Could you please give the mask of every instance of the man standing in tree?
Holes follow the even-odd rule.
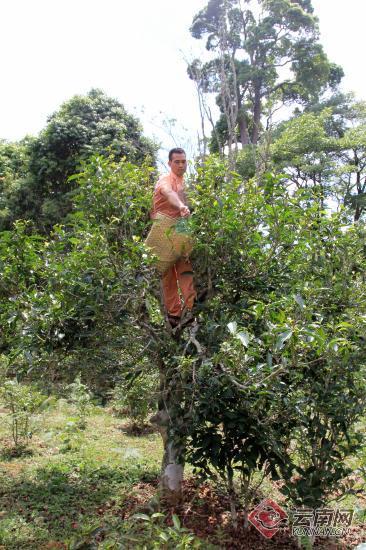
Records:
[[[190,214],[184,190],[184,174],[187,168],[187,164],[185,151],[180,148],[173,148],[169,153],[169,162],[170,172],[160,177],[154,189],[153,206],[151,218],[159,223],[168,221],[171,226],[170,230],[173,234],[171,240],[174,247],[176,234],[174,228],[177,218],[187,218]],[[196,296],[193,279],[192,266],[187,253],[183,248],[181,253],[176,251],[175,262],[166,269],[161,261],[162,284],[164,304],[168,315],[168,320],[173,328],[180,324],[184,324],[193,318],[190,313]],[[182,297],[181,301],[180,292]]]

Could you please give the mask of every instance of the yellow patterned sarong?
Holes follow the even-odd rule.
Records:
[[[158,212],[148,235],[145,241],[145,245],[150,248],[157,257],[156,267],[161,274],[165,273],[170,267],[176,263],[179,258],[184,257],[188,257],[193,248],[193,241],[190,235],[186,233],[181,233],[176,231],[175,226],[181,218],[173,218]]]

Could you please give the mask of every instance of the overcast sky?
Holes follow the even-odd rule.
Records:
[[[147,135],[155,134],[167,149],[175,145],[167,131],[158,129],[173,117],[178,120],[174,134],[177,141],[184,141],[189,135],[194,142],[198,126],[198,112],[194,86],[187,76],[185,58],[191,58],[204,47],[188,33],[193,16],[206,4],[206,0],[106,0],[102,2],[93,0],[0,0],[0,40],[1,62],[0,115],[0,138],[14,140],[39,132],[46,125],[46,119],[66,100],[76,94],[85,94],[93,87],[101,88],[104,92],[120,101],[142,120]],[[313,0],[313,5],[320,20],[321,41],[331,61],[342,65],[346,74],[342,88],[354,91],[359,99],[366,99],[363,38],[365,33],[366,0]],[[185,127],[189,130],[184,133],[181,128]]]

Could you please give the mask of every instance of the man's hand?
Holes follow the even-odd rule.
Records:
[[[190,211],[188,207],[184,205],[179,208],[181,217],[188,217],[190,215]]]

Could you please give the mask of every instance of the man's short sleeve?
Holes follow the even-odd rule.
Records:
[[[171,180],[169,176],[170,175],[164,175],[160,177],[155,187],[155,190],[158,191],[163,185],[168,187],[173,190]]]

